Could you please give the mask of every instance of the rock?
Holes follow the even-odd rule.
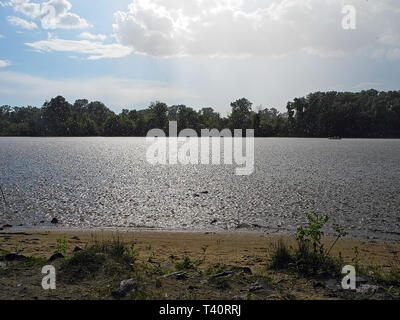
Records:
[[[209,191],[202,191],[201,194],[209,194]]]
[[[232,266],[234,267],[229,267],[228,271],[229,270],[231,272],[238,273],[243,272],[241,273],[250,274],[251,276],[252,272],[251,269],[248,267],[240,267]]]
[[[12,228],[13,226],[9,224],[7,224],[3,225],[4,230],[6,228]]]
[[[325,279],[327,280],[323,280],[323,283],[326,288],[332,290],[334,292],[336,292],[342,289],[341,285],[339,281],[335,279]]]
[[[251,292],[262,290],[267,290],[272,289],[268,281],[260,279],[256,281],[249,290]]]
[[[7,261],[23,261],[27,259],[27,257],[23,255],[21,255],[17,253],[12,253],[8,254],[3,258]]]
[[[194,197],[200,197],[200,195],[198,194],[193,194]]]
[[[127,279],[129,280],[125,280],[121,281],[120,285],[118,289],[112,292],[112,296],[119,298],[122,298],[127,296],[127,294],[137,287],[137,282],[133,279]]]
[[[82,251],[84,250],[80,247],[78,246],[76,246],[73,251],[74,253],[77,252]]]
[[[368,283],[369,280],[366,278],[362,276],[356,276],[356,283],[359,284]]]
[[[7,266],[5,262],[1,261],[0,262],[0,268],[6,268],[6,266]]]
[[[368,284],[361,284],[358,288],[357,286],[356,292],[360,294],[368,295],[372,295],[378,292],[380,288],[379,286]]]
[[[51,221],[52,224],[58,224],[59,222],[60,221],[56,218],[53,218]]]
[[[54,261],[58,259],[62,259],[65,258],[64,255],[59,252],[55,252],[49,259],[50,262]]]
[[[210,223],[210,224],[214,224],[217,223],[218,220],[217,219],[213,219]]]
[[[0,227],[0,231],[3,231],[4,229]]]

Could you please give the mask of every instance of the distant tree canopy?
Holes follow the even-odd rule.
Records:
[[[251,102],[244,98],[231,103],[231,113],[226,117],[222,117],[209,106],[198,111],[184,105],[167,106],[167,104],[156,101],[145,110],[132,110],[124,109],[120,114],[116,114],[99,101],[90,102],[85,99],[78,100],[72,105],[64,97],[59,96],[45,102],[42,108],[32,107],[12,107],[7,105],[0,107],[0,136],[145,136],[150,129],[157,128],[168,131],[168,121],[178,121],[178,131],[189,127],[200,134],[201,129],[253,129],[257,137],[327,137],[331,136],[350,137],[400,138],[400,91],[380,92],[372,90],[357,93],[343,92],[316,92],[301,98],[296,98],[287,104],[287,112],[281,114],[277,109],[257,107],[255,111]]]

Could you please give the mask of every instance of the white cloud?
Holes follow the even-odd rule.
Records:
[[[0,60],[0,68],[6,67],[10,65],[10,62],[6,60]]]
[[[12,0],[3,4],[6,6],[9,6],[13,7],[14,11],[19,12],[33,19],[37,18],[41,13],[41,8],[39,3],[31,3],[30,0]]]
[[[87,59],[92,60],[96,60],[104,58],[121,58],[129,55],[133,52],[132,48],[127,47],[116,43],[112,44],[104,44],[100,42],[95,42],[87,40],[75,40],[53,39],[49,39],[30,43],[24,43],[28,46],[38,51],[43,52],[50,52],[54,51],[63,52],[71,52],[83,54],[88,55]]]
[[[8,16],[7,19],[8,22],[14,26],[20,27],[27,30],[32,30],[37,28],[37,27],[36,23],[27,21],[18,17],[12,16]]]
[[[76,14],[70,12],[72,6],[70,2],[66,0],[50,0],[46,2],[39,3],[28,0],[10,0],[12,1],[2,3],[2,6],[9,6],[13,8],[15,12],[18,12],[32,19],[38,19],[44,29],[82,29],[88,27],[89,25],[87,21]]]
[[[80,98],[85,98],[93,101],[99,100],[110,106],[117,107],[131,107],[135,105],[141,105],[146,106],[150,101],[160,100],[168,102],[177,101],[192,96],[189,92],[181,88],[159,82],[123,79],[111,77],[105,77],[89,79],[79,79],[49,80],[44,78],[13,72],[0,72],[0,94],[4,103],[8,100],[24,105],[41,104],[46,100],[58,95],[62,95],[72,102]]]
[[[117,11],[115,15],[114,32],[118,42],[131,47],[138,53],[161,57],[189,55],[224,56],[242,56],[251,55],[270,56],[302,51],[322,55],[334,55],[352,53],[374,45],[379,41],[393,41],[400,32],[399,5],[395,0],[378,2],[354,0],[281,0],[201,0],[184,2],[173,0],[132,0],[127,12]],[[357,29],[351,31],[342,29],[341,23],[343,18],[342,9],[344,4],[353,4],[357,11]]]
[[[103,41],[106,40],[107,36],[103,34],[93,34],[89,32],[84,32],[79,35],[80,38],[91,40],[99,40]]]
[[[0,34],[0,39],[4,38],[4,35]]]

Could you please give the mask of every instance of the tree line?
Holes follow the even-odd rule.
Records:
[[[45,102],[42,107],[13,107],[6,105],[0,107],[0,136],[146,136],[147,132],[155,127],[168,132],[168,121],[177,121],[179,131],[186,128],[195,129],[200,135],[201,129],[254,129],[256,137],[325,137],[336,136],[343,137],[400,138],[400,91],[380,92],[372,90],[355,93],[349,92],[316,92],[301,98],[296,98],[287,104],[287,112],[282,113],[273,108],[254,107],[250,101],[244,98],[231,102],[231,113],[224,118],[212,108],[203,108],[198,111],[184,105],[169,106],[162,102],[152,102],[148,108],[141,110],[132,110],[124,109],[120,114],[116,114],[99,101],[90,102],[85,99],[76,100],[72,105],[64,97],[59,96]]]

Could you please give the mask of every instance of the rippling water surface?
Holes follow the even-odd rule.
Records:
[[[137,228],[147,227],[168,230],[253,230],[275,233],[292,233],[304,220],[303,212],[316,211],[330,215],[330,223],[338,223],[346,227],[352,236],[400,240],[400,140],[350,140],[333,141],[325,139],[256,139],[255,172],[250,176],[235,176],[233,166],[210,166],[200,165],[178,166],[153,166],[147,163],[145,158],[147,146],[144,138],[0,138],[0,183],[3,187],[8,206],[0,199],[0,222],[27,227],[48,227],[52,218],[57,217],[60,221],[60,227],[96,228],[100,227]]]

